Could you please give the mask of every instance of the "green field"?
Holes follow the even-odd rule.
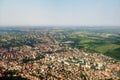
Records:
[[[73,48],[77,48],[81,50],[83,50],[87,52],[94,52],[104,54],[106,55],[114,58],[120,60],[120,42],[119,31],[115,33],[114,31],[108,30],[112,32],[103,31],[105,32],[101,32],[97,31],[97,33],[95,29],[95,31],[82,31],[76,30],[78,31],[73,31],[65,32],[65,34],[66,38],[60,39],[62,40],[59,39],[60,42],[73,41],[74,41],[74,43],[68,44],[67,45]]]

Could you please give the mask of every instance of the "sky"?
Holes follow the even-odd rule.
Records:
[[[63,26],[61,25],[68,26],[120,26],[120,0],[0,0],[0,25],[5,26],[17,25],[22,26],[40,26],[44,25]]]

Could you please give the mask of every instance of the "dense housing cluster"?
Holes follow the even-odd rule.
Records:
[[[23,80],[116,80],[120,79],[120,61],[112,58],[103,54],[100,54],[93,50],[93,46],[90,49],[90,45],[88,47],[88,43],[90,44],[90,42],[94,42],[93,36],[88,35],[86,32],[78,34],[78,31],[72,30],[72,29],[68,31],[65,29],[60,29],[48,28],[46,29],[29,29],[25,30],[19,29],[19,31],[13,30],[11,30],[0,32],[0,79],[8,78],[9,79],[13,79],[17,78]],[[113,34],[109,35],[106,32],[107,39],[111,36],[113,37]],[[84,35],[89,36],[91,37],[85,37],[82,39],[80,38]],[[119,49],[119,46],[117,46],[116,49]],[[117,34],[114,37],[118,37]],[[78,39],[75,39],[77,35]],[[87,38],[89,38],[88,42],[87,40]],[[103,33],[101,33],[102,35],[103,37]],[[106,39],[105,35],[104,36]],[[93,51],[91,52],[92,49]]]

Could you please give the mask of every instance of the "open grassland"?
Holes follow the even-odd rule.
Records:
[[[95,52],[104,54],[109,56],[120,60],[120,42],[119,31],[118,33],[108,32],[109,33],[103,32],[101,32],[97,31],[99,32],[91,31],[92,32],[88,31],[69,31],[71,32],[66,32],[65,35],[66,37],[58,41],[64,42],[68,41],[72,41],[75,43],[67,44],[67,45],[73,48],[77,48],[85,51],[91,52]]]

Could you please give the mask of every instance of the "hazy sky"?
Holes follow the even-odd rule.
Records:
[[[33,26],[34,25],[64,25],[81,26],[85,25],[86,26],[90,26],[94,25],[101,26],[105,25],[106,26],[120,26],[120,0],[0,0],[0,25],[29,25]]]

